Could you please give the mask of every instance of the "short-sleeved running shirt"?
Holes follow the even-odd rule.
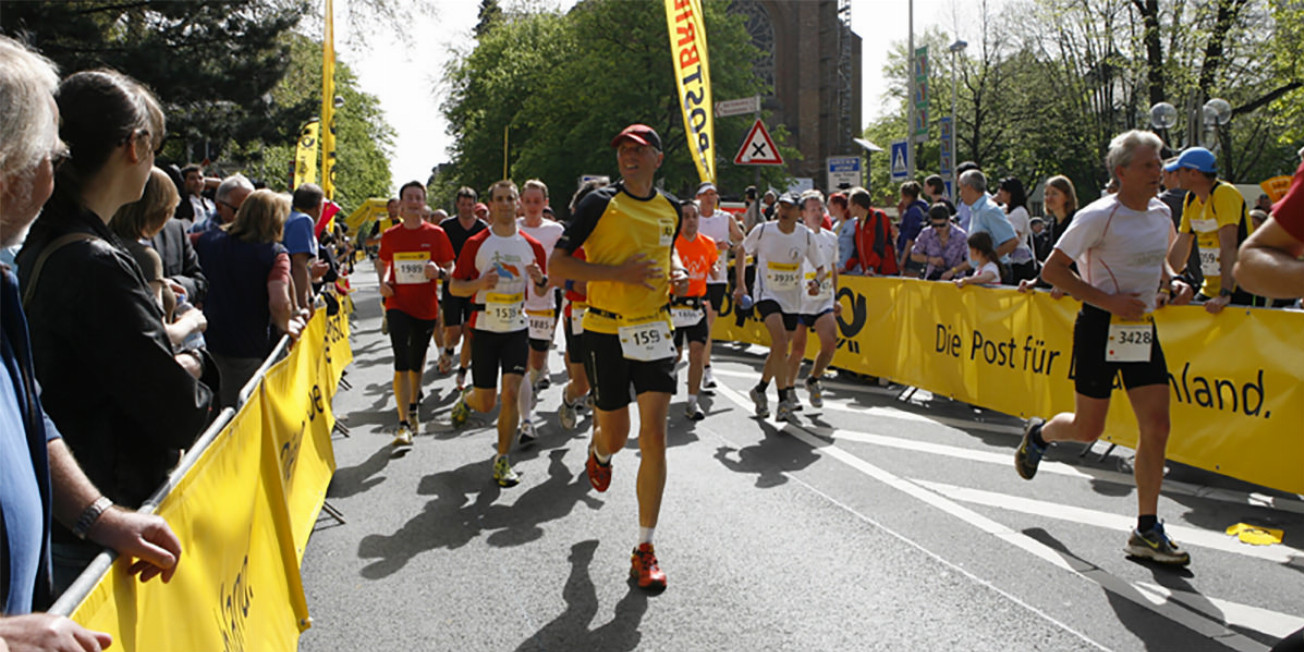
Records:
[[[1224,181],[1218,181],[1211,190],[1208,203],[1203,201],[1193,192],[1187,194],[1180,223],[1180,232],[1194,234],[1204,281],[1200,291],[1207,297],[1218,297],[1221,289],[1221,246],[1218,232],[1223,226],[1234,225],[1238,226],[1238,240],[1243,239],[1246,213],[1245,199],[1236,188]]]
[[[828,271],[832,262],[838,260],[838,235],[831,230],[822,228],[819,232],[813,234],[816,245],[819,249],[821,259],[825,261],[826,274],[820,285],[819,295],[811,296],[805,290],[804,283],[816,279],[816,268],[807,259],[802,261],[801,270],[803,282],[802,303],[800,314],[817,315],[833,308],[834,298],[834,284],[832,273]]]
[[[699,232],[694,239],[690,240],[685,238],[682,233],[677,237],[675,247],[681,262],[686,268],[689,278],[689,285],[686,296],[691,297],[702,297],[706,295],[706,286],[716,263],[719,259],[719,254],[715,240],[708,236]]]
[[[734,219],[732,215],[718,208],[710,215],[702,215],[699,219],[699,233],[711,238],[718,248],[720,243],[728,243],[730,239],[730,228],[729,221]],[[722,284],[727,283],[727,273],[723,265],[719,269],[713,272],[707,282],[711,284]]]
[[[648,197],[638,197],[629,193],[621,182],[590,192],[577,206],[574,218],[555,248],[569,253],[583,245],[590,263],[619,266],[640,253],[663,271],[660,277],[648,280],[653,289],[615,281],[591,281],[587,285],[588,310],[584,319],[584,330],[617,335],[621,324],[661,315],[670,324],[668,308],[670,294],[669,279],[674,241],[677,236],[681,217],[679,200],[657,189]]]
[[[1075,260],[1082,279],[1094,287],[1108,293],[1135,293],[1153,311],[1168,249],[1175,236],[1168,206],[1157,198],[1151,198],[1146,211],[1137,211],[1123,205],[1115,195],[1109,195],[1094,202],[1077,212],[1072,223],[1054,247]]]
[[[435,281],[424,276],[425,263],[433,261],[441,266],[453,261],[455,257],[448,237],[441,228],[424,222],[416,229],[409,229],[400,223],[388,229],[382,234],[378,257],[389,267],[386,279],[394,289],[395,294],[385,300],[386,310],[399,310],[415,318],[425,320],[436,319],[438,314],[438,301]]]
[[[539,242],[526,234],[518,232],[508,237],[497,235],[490,229],[486,229],[467,240],[459,257],[453,277],[462,280],[475,280],[492,269],[497,269],[499,279],[494,289],[477,291],[473,298],[475,308],[470,325],[477,330],[496,332],[513,332],[527,329],[527,324],[524,309],[526,287],[531,284],[527,268],[531,262],[541,267],[546,264],[546,258]]]
[[[550,256],[557,242],[566,229],[560,223],[543,218],[541,225],[534,227],[527,226],[524,218],[518,218],[518,229],[538,241],[543,248],[545,259]],[[527,289],[526,309],[530,311],[550,311],[555,309],[555,294],[550,288],[541,293],[537,293],[532,283]],[[547,273],[546,267],[542,267],[543,271]]]
[[[746,254],[754,256],[756,260],[756,279],[753,298],[758,302],[774,300],[785,314],[800,314],[802,306],[802,295],[806,293],[805,283],[801,273],[802,261],[810,262],[813,268],[827,267],[828,261],[824,259],[814,233],[803,224],[795,223],[793,232],[785,234],[780,229],[779,222],[767,222],[753,229],[744,240],[743,246]]]
[[[439,226],[447,234],[456,256],[460,256],[463,246],[468,239],[487,228],[487,223],[477,218],[473,221],[470,228],[463,227],[457,215],[442,220]]]

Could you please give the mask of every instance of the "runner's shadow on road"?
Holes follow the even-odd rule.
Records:
[[[756,421],[764,432],[764,438],[757,444],[739,449],[726,446],[719,447],[714,456],[724,467],[736,473],[758,475],[754,485],[758,488],[772,488],[789,482],[785,472],[792,472],[806,468],[818,459],[814,449],[786,435],[766,420],[760,419]],[[731,459],[729,453],[736,453],[737,460]]]
[[[517,498],[509,510],[496,511],[487,515],[483,522],[484,530],[496,530],[486,539],[490,545],[498,547],[518,546],[537,540],[543,535],[542,523],[567,517],[578,503],[583,502],[591,509],[599,509],[604,503],[591,494],[591,488],[586,474],[582,472],[578,475],[562,461],[568,450],[560,448],[549,451],[548,480],[527,490]],[[513,456],[518,465],[527,458]]]
[[[1148,650],[1204,649],[1209,641],[1204,636],[1177,624],[1146,606],[1153,603],[1153,597],[1142,592],[1128,582],[1121,580],[1112,583],[1111,588],[1101,587],[1120,622],[1144,642]],[[1045,529],[1037,527],[1023,530],[1023,534],[1055,550],[1073,567],[1083,572],[1109,573],[1096,564],[1080,557]],[[1196,599],[1204,601],[1203,596],[1182,578],[1193,576],[1188,569],[1160,566],[1147,562],[1132,560],[1136,563],[1152,570],[1155,583],[1175,591],[1179,590],[1192,593]],[[1221,619],[1221,611],[1208,602],[1202,602],[1215,622]]]
[[[421,511],[391,535],[374,534],[363,537],[359,544],[358,558],[375,560],[361,570],[361,575],[367,579],[383,579],[402,569],[412,558],[425,551],[441,548],[456,549],[464,546],[482,533],[484,516],[494,509],[506,509],[494,504],[502,490],[491,480],[491,468],[488,461],[478,460],[458,468],[422,477],[418,487],[418,494],[435,496]]]
[[[490,457],[470,463],[459,468],[425,476],[419,482],[417,494],[435,496],[422,510],[391,535],[366,535],[359,544],[358,558],[376,560],[362,569],[361,574],[366,579],[382,579],[400,570],[412,559],[423,552],[440,548],[459,549],[487,532],[491,532],[486,542],[497,547],[517,546],[536,540],[543,534],[541,524],[566,517],[582,501],[594,510],[604,503],[591,496],[587,476],[577,474],[562,462],[567,450],[556,449],[549,452],[549,480],[527,490],[510,504],[499,503],[502,494],[518,489],[501,489],[492,479]],[[538,451],[512,458],[519,469],[522,462],[538,456]]]
[[[590,574],[590,566],[598,545],[598,540],[586,540],[573,545],[569,559],[572,569],[561,595],[566,603],[566,609],[532,636],[517,647],[518,652],[553,649],[621,651],[636,650],[641,642],[640,624],[648,608],[648,594],[631,584],[629,592],[616,604],[612,620],[594,629],[589,628],[598,613],[599,606],[595,587]]]
[[[386,477],[373,477],[387,467],[388,463],[392,457],[392,447],[387,445],[374,453],[360,464],[350,467],[345,467],[337,469],[328,487],[327,498],[348,498],[365,492],[385,481]]]

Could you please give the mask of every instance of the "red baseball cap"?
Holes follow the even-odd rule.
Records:
[[[611,147],[618,147],[621,142],[627,139],[642,145],[649,145],[658,150],[662,150],[662,142],[659,136],[655,130],[649,126],[635,123],[630,125],[624,129],[616,136],[611,140]]]

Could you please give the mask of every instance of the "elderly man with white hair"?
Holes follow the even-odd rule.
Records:
[[[244,201],[255,189],[251,181],[239,173],[224,178],[215,193],[215,200],[216,207],[214,215],[200,222],[196,222],[190,229],[190,234],[199,234],[216,229],[232,222]]]
[[[1075,411],[1058,414],[1048,421],[1030,419],[1014,459],[1020,477],[1032,479],[1049,444],[1058,441],[1093,442],[1103,434],[1115,380],[1119,375],[1140,427],[1134,467],[1139,517],[1124,550],[1131,556],[1171,565],[1189,565],[1190,555],[1167,536],[1157,514],[1170,422],[1168,370],[1151,313],[1169,303],[1189,303],[1193,289],[1177,279],[1166,255],[1176,237],[1168,206],[1157,198],[1161,177],[1160,139],[1151,132],[1133,130],[1118,136],[1111,142],[1105,162],[1110,175],[1119,184],[1119,192],[1106,195],[1079,211],[1045,263],[1041,278],[1084,302],[1074,325],[1073,363],[1075,390]]]
[[[181,553],[179,541],[162,518],[105,506],[107,500],[85,476],[42,407],[18,285],[12,271],[5,265],[0,276],[0,342],[4,369],[0,370],[0,541],[0,566],[6,570],[0,593],[0,649],[97,650],[112,643],[108,634],[90,631],[64,617],[32,612],[48,605],[52,597],[50,528],[53,517],[83,536],[138,560],[132,568],[146,580],[158,574],[169,580]],[[58,136],[58,111],[52,95],[59,81],[51,63],[10,39],[0,35],[0,245],[11,246],[20,241],[53,191],[55,164],[67,153]]]

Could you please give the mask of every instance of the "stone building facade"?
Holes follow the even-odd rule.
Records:
[[[788,172],[796,177],[811,177],[817,189],[824,187],[826,159],[831,156],[861,154],[853,140],[863,129],[861,111],[861,38],[850,30],[850,0],[733,0],[729,11],[747,16],[747,28],[755,45],[764,53],[755,65],[757,71],[774,92],[764,99],[764,108],[772,113],[766,128],[784,124],[793,136],[787,145],[794,145],[803,153],[803,161],[788,161]]]

